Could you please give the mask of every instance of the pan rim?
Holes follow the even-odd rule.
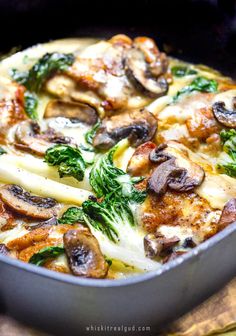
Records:
[[[0,255],[0,263],[2,262],[8,265],[45,278],[49,278],[56,281],[66,283],[70,285],[85,287],[104,287],[108,288],[129,286],[150,280],[174,269],[180,265],[187,262],[187,261],[204,254],[205,251],[211,248],[219,243],[234,232],[236,229],[236,221],[228,226],[220,232],[199,245],[192,250],[176,259],[169,262],[163,265],[159,268],[155,270],[138,275],[131,276],[127,278],[123,279],[97,279],[81,278],[71,275],[49,270],[45,268],[29,264],[13,258],[4,255]]]

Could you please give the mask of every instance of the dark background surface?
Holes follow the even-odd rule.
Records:
[[[165,48],[170,54],[196,63],[200,62],[217,68],[227,74],[236,77],[236,0],[230,0],[194,0],[171,0],[144,0],[140,1],[126,0],[101,0],[97,1],[79,0],[0,0],[0,51],[5,52],[15,46],[25,47],[36,43],[69,36],[85,36],[108,37],[116,33],[127,33],[132,36],[140,34],[154,37],[161,47]]]

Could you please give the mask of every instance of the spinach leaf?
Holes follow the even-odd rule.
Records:
[[[26,114],[32,119],[35,120],[38,118],[37,112],[38,100],[36,95],[35,94],[28,91],[25,91],[24,96],[24,106]]]
[[[76,207],[71,207],[67,209],[62,216],[58,221],[59,224],[73,224],[77,222],[81,223],[85,223],[84,216],[84,214],[82,208]]]
[[[87,165],[82,156],[81,151],[77,148],[72,147],[68,145],[56,145],[50,148],[46,152],[45,157],[45,161],[51,166],[58,166],[58,172],[60,177],[67,176],[71,176],[78,180],[78,181],[82,181],[84,177],[84,173]]]
[[[101,203],[90,200],[85,201],[82,205],[84,213],[87,215],[87,219],[92,226],[96,229],[100,231],[108,237],[111,241],[116,242],[118,241],[118,233],[114,227],[114,223],[124,225],[128,219],[129,224],[131,219],[131,223],[133,226],[133,219],[132,212],[130,215],[130,209],[128,207],[128,216],[126,210],[122,208],[122,203],[115,201],[116,200],[109,195]]]
[[[117,234],[111,222],[109,221],[98,220],[98,214],[94,217],[94,211],[96,212],[97,209],[101,209],[99,210],[102,211],[103,205],[100,206],[100,203],[98,203],[88,200],[83,203],[83,208],[77,207],[72,207],[66,210],[66,211],[59,220],[58,219],[59,224],[70,224],[79,223],[84,224],[89,226],[90,224],[95,229],[101,232],[106,235],[109,239],[115,242],[115,238],[113,237],[117,237]],[[88,209],[88,208],[90,204],[91,209]]]
[[[113,157],[119,145],[119,144],[112,148],[109,152],[105,154],[100,156],[96,161],[90,173],[90,184],[96,194],[98,198],[105,196],[110,193],[115,191],[116,193],[126,197],[134,201],[139,203],[143,202],[146,196],[146,192],[138,191],[132,184],[139,182],[142,178],[131,179],[131,177],[122,170],[116,167],[113,161]]]
[[[88,144],[92,145],[93,143],[93,139],[95,135],[97,130],[101,124],[101,121],[98,121],[85,135],[85,139]]]
[[[171,70],[172,74],[176,77],[182,77],[190,75],[193,75],[198,73],[197,71],[186,66],[175,66],[171,68]]]
[[[224,152],[228,154],[228,155],[227,159],[220,159],[217,165],[218,170],[222,173],[224,173],[232,177],[236,177],[236,130],[232,129],[228,130],[222,130],[220,134]]]
[[[136,203],[142,203],[146,196],[146,191],[137,190],[134,186],[135,183],[139,182],[144,178],[140,177],[132,178],[122,170],[114,166],[113,156],[119,145],[119,143],[108,152],[108,153],[101,155],[95,163],[90,173],[90,183],[97,196],[98,197],[103,199],[99,201],[90,199],[82,203],[82,208],[76,207],[72,207],[68,209],[59,220],[59,223],[64,224],[72,224],[78,222],[86,224],[101,232],[105,235],[112,241],[116,243],[119,241],[119,232],[117,232],[117,227],[126,225],[128,222],[130,226],[135,226],[136,224],[132,209],[132,205]]]
[[[35,63],[33,67],[29,71],[19,72],[15,69],[11,70],[11,75],[14,80],[23,85],[30,91],[35,92],[39,92],[41,89],[44,82],[50,75],[56,71],[64,71],[74,62],[74,58],[73,54],[65,54],[54,52],[56,53],[47,53]]]
[[[173,98],[173,102],[174,102],[178,101],[179,97],[183,95],[184,94],[188,94],[195,91],[211,93],[212,92],[216,92],[218,87],[218,85],[217,81],[208,79],[209,78],[203,77],[197,77],[187,86],[184,87],[179,91],[177,93]]]
[[[47,261],[52,258],[55,258],[60,255],[64,253],[64,247],[60,246],[49,246],[51,247],[46,247],[42,249],[38,252],[36,253],[30,258],[29,263],[39,266],[41,266]]]

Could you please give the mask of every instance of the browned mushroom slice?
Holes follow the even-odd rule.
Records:
[[[31,120],[27,120],[19,124],[16,130],[15,137],[16,142],[15,145],[18,148],[23,150],[32,152],[40,156],[44,156],[45,153],[48,148],[53,146],[53,144],[67,144],[71,142],[71,138],[67,137],[51,128],[48,128],[45,132],[41,132],[40,128],[37,122]]]
[[[45,118],[58,117],[63,117],[79,121],[85,123],[89,125],[94,125],[97,121],[98,117],[95,109],[88,105],[83,103],[75,102],[71,102],[59,100],[53,100],[48,103],[44,116]]]
[[[162,256],[163,253],[168,251],[169,252],[171,248],[178,244],[180,240],[177,236],[175,236],[168,238],[158,232],[154,234],[153,233],[147,234],[144,238],[144,249],[147,257],[152,259],[153,258]]]
[[[9,184],[10,185],[5,185],[0,188],[0,196],[4,203],[8,205],[12,209],[21,214],[35,218],[48,219],[54,216],[56,216],[59,210],[59,206],[55,199],[49,198],[45,198],[38,196],[34,196],[22,189],[20,186]]]
[[[168,66],[167,58],[162,55],[162,57],[155,55],[156,62],[147,62],[147,57],[145,57],[145,53],[141,49],[139,45],[138,48],[132,48],[127,52],[125,60],[125,67],[127,76],[136,88],[138,90],[144,94],[152,98],[157,98],[162,96],[166,94],[168,90],[168,84],[166,79],[163,75],[167,69],[166,63]]]
[[[45,221],[41,221],[37,223],[31,224],[24,227],[29,231],[34,230],[41,228],[48,228],[58,224],[58,221],[56,217],[53,217],[49,218],[49,219]]]
[[[9,250],[6,246],[5,244],[0,244],[0,254],[7,255],[8,255],[10,251]]]
[[[173,260],[174,260],[180,256],[181,256],[186,253],[187,253],[187,251],[183,251],[182,250],[178,251],[174,251],[166,256],[162,261],[163,265],[164,264]]]
[[[224,229],[227,226],[232,223],[236,221],[236,198],[233,198],[226,203],[224,207],[218,224],[220,230]]]
[[[214,103],[212,107],[215,118],[217,119],[219,123],[223,124],[225,126],[232,128],[236,128],[236,109],[235,98],[233,106],[235,108],[231,110],[227,110],[224,102],[218,102]]]
[[[166,144],[162,144],[152,150],[149,155],[149,160],[154,163],[158,163],[158,164],[166,161],[174,157],[171,154],[167,153],[164,151],[163,150],[167,148],[167,146]]]
[[[185,154],[173,147],[167,147],[168,148],[163,148],[163,153],[160,149],[155,151],[156,155],[155,159],[157,163],[158,157],[159,156],[160,163],[163,159],[167,161],[161,163],[155,170],[148,181],[148,189],[154,192],[158,195],[162,195],[166,192],[167,188],[178,191],[183,192],[192,190],[196,187],[200,185],[203,181],[205,174],[203,169],[198,165],[190,160]]]
[[[128,138],[133,146],[138,146],[143,143],[152,139],[154,136],[157,129],[157,121],[155,117],[149,112],[144,109],[142,110],[135,110],[115,115],[109,118],[105,118],[102,122],[101,126],[98,129],[94,138],[93,143],[94,147],[101,149],[108,149],[115,145],[119,141],[124,138]]]
[[[79,276],[91,278],[104,278],[108,271],[108,266],[101,251],[98,243],[95,237],[87,230],[70,230],[64,234],[64,245],[70,268],[73,274]]]

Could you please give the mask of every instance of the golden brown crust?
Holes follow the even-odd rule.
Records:
[[[32,245],[37,244],[35,243],[41,242],[47,239],[49,235],[50,229],[50,228],[45,227],[47,228],[39,228],[29,232],[21,237],[15,239],[10,241],[7,245],[8,248],[12,250],[17,250],[19,251],[27,248]]]

